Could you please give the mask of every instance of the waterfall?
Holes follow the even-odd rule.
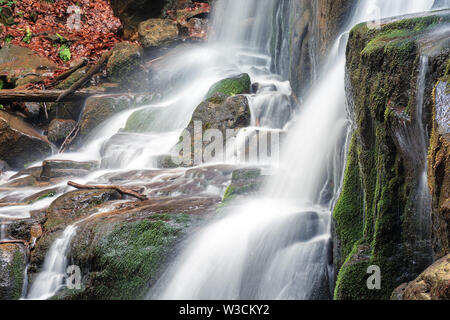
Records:
[[[60,288],[62,288],[64,279],[66,274],[67,260],[67,254],[71,241],[76,233],[76,226],[70,224],[64,231],[60,237],[54,241],[47,254],[44,262],[43,271],[39,273],[37,277],[34,281],[27,295],[27,299],[34,300],[43,300],[48,299],[55,295]]]
[[[279,172],[269,179],[268,186],[261,192],[260,196],[234,208],[216,221],[212,222],[187,241],[183,250],[151,291],[148,298],[167,299],[330,299],[331,268],[330,221],[330,203],[323,204],[320,199],[327,181],[327,171],[330,159],[335,159],[336,144],[349,134],[345,100],[344,75],[345,56],[342,43],[337,42],[329,58],[324,75],[305,102],[296,118],[294,127],[290,130]],[[368,0],[359,2],[354,16],[349,23],[349,27],[359,22],[378,18],[429,10],[433,4],[433,0],[412,1],[408,0]],[[237,9],[227,0],[218,2],[218,8],[226,10],[219,15],[230,22],[221,21],[221,25],[239,25],[242,15],[235,14]],[[215,31],[217,35],[226,35],[227,42],[239,45],[246,36],[238,33],[233,36],[236,28]],[[274,16],[271,11],[278,8],[271,6],[260,6],[253,17],[258,22],[258,14],[268,17]],[[240,5],[239,10],[247,13],[255,4],[253,0],[244,5]],[[341,179],[343,162],[334,166],[341,172],[335,173],[337,184]],[[267,30],[267,25],[260,25],[262,29]],[[254,41],[260,41],[260,37],[255,37]],[[347,39],[343,35],[338,39]]]

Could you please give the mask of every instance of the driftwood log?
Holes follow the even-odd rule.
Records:
[[[0,103],[4,104],[8,103],[17,102],[56,102],[58,99],[65,91],[61,90],[22,90],[6,89],[4,90],[0,90]],[[102,88],[98,88],[94,90],[84,89],[69,93],[69,94],[64,96],[61,101],[68,101],[83,100],[91,96],[96,95],[103,94],[107,91]]]
[[[76,183],[70,180],[67,184],[77,189],[93,190],[100,189],[112,189],[117,191],[123,195],[129,195],[138,199],[143,200],[147,200],[148,198],[144,195],[138,193],[130,189],[127,189],[123,187],[115,185],[111,185],[107,186],[103,185],[84,185]]]

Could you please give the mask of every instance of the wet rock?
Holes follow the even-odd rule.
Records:
[[[367,28],[365,24],[356,25],[349,34],[346,67],[351,108],[357,127],[350,145],[343,188],[334,210],[336,224],[337,242],[341,251],[336,266],[340,267],[334,299],[389,299],[394,289],[401,284],[416,278],[433,260],[433,249],[444,248],[438,255],[445,254],[445,242],[438,240],[447,238],[444,216],[439,223],[432,222],[432,211],[441,216],[440,206],[448,196],[441,197],[439,190],[445,190],[443,166],[432,175],[439,178],[434,182],[424,183],[428,142],[426,138],[427,128],[432,127],[433,93],[437,81],[445,75],[449,55],[447,34],[438,30],[450,21],[449,11],[436,12],[383,20],[379,30]],[[369,290],[363,285],[366,268],[371,265],[379,266],[383,274],[383,284],[380,290]],[[366,263],[352,263],[355,251],[361,243],[372,243]],[[434,185],[434,203],[430,205],[427,187]],[[435,168],[444,156],[434,163],[428,163],[428,168]],[[438,136],[431,140],[432,148],[436,147]]]
[[[125,35],[131,34],[137,27],[140,22],[150,18],[156,18],[160,17],[163,13],[165,6],[169,4],[169,2],[174,2],[167,0],[111,0],[111,7],[113,8],[115,16],[120,18],[125,29]]]
[[[18,46],[7,44],[0,51],[0,75],[5,77],[7,82],[14,87],[17,79],[23,78],[27,76],[41,76],[55,69],[56,65],[51,61],[36,54],[30,49]]]
[[[96,128],[103,122],[112,116],[134,106],[131,96],[120,95],[122,96],[112,95],[91,97],[87,99],[81,117],[79,124],[80,124],[80,131],[78,135],[78,139],[83,140]]]
[[[0,173],[10,170],[10,168],[8,164],[4,161],[0,160]]]
[[[52,148],[48,140],[44,137],[32,127],[19,118],[0,110],[0,160],[6,161],[10,165],[15,168],[22,168],[26,164],[43,158],[51,154]]]
[[[143,50],[139,45],[134,43],[123,42],[115,45],[111,56],[108,60],[107,67],[107,76],[111,81],[120,83],[123,87],[135,89],[135,90],[140,88],[144,89],[142,82],[146,83],[146,72],[142,69],[141,64],[143,56]]]
[[[61,229],[64,227],[81,218],[89,215],[96,211],[95,206],[108,201],[121,199],[121,195],[115,190],[78,190],[69,192],[59,197],[51,204],[47,210],[47,220],[44,227],[47,232]]]
[[[0,300],[17,300],[21,297],[24,280],[24,272],[27,261],[27,250],[23,245],[17,244],[0,244]]]
[[[430,143],[430,149],[428,155],[428,183],[432,198],[432,211],[433,239],[433,249],[437,258],[441,258],[450,252],[450,152],[450,127],[449,129],[450,113],[449,109],[450,101],[450,93],[447,89],[450,83],[450,61],[449,59],[446,75],[436,85],[434,98],[435,111],[433,114],[433,126]]]
[[[242,74],[237,76],[225,79],[218,82],[211,87],[207,95],[207,99],[211,98],[217,93],[221,93],[230,96],[234,96],[240,94],[246,94],[250,93],[251,82],[250,78],[248,74]]]
[[[403,284],[395,290],[391,298],[394,300],[450,300],[450,255],[447,256],[439,260],[427,269],[415,280],[407,284]]]
[[[33,119],[37,118],[39,116],[40,112],[40,105],[39,103],[31,102],[26,102],[25,104],[24,102],[25,110],[25,114],[26,114],[28,118]]]
[[[251,122],[251,114],[247,97],[241,95],[229,97],[224,94],[219,92],[200,104],[195,110],[188,126],[180,138],[180,142],[172,150],[173,159],[178,159],[175,162],[182,166],[191,166],[204,159],[196,159],[195,154],[197,145],[202,147],[202,155],[204,155],[205,148],[212,142],[202,138],[204,134],[210,130],[219,130],[222,136],[223,146],[225,148],[227,139],[232,139],[238,133],[239,129],[244,128],[249,126]],[[186,150],[187,144],[184,139],[189,139],[190,143],[190,150]],[[196,133],[201,131],[203,135],[200,135]],[[216,140],[220,137],[214,137]]]
[[[117,216],[104,221],[97,220],[81,225],[74,239],[71,254],[73,261],[82,268],[82,273],[87,276],[83,277],[82,291],[64,291],[58,294],[66,299],[133,299],[144,298],[149,288],[157,279],[175,246],[184,236],[191,222],[191,218],[187,215],[179,214],[149,214],[143,217],[135,215],[126,215],[127,218]]]
[[[68,173],[75,173],[78,172],[86,175],[90,172],[94,170],[99,168],[99,163],[96,161],[79,162],[67,160],[47,160],[43,162],[42,169],[40,176],[41,179],[45,180],[56,177],[64,176],[64,173],[67,173],[66,175],[72,175]]]
[[[168,19],[150,19],[140,23],[138,28],[139,38],[140,42],[145,49],[152,49],[172,44],[178,41],[179,34],[179,30],[176,22]]]
[[[73,120],[53,119],[48,128],[48,139],[52,142],[56,144],[61,144],[66,138],[73,130],[77,123]]]
[[[229,201],[237,197],[244,196],[248,196],[256,194],[260,189],[264,181],[264,178],[261,174],[261,168],[245,168],[243,169],[238,169],[233,171],[232,175],[231,182],[224,195],[222,200],[224,203]]]

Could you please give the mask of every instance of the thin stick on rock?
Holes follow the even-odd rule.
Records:
[[[99,72],[105,62],[108,60],[112,53],[112,51],[110,50],[102,55],[101,59],[95,65],[91,67],[87,73],[79,80],[76,82],[68,89],[61,94],[56,101],[57,102],[61,101],[62,100],[67,96],[71,94],[81,87],[97,73]]]
[[[127,189],[123,187],[115,185],[108,185],[110,186],[102,185],[84,185],[76,183],[72,181],[68,181],[68,185],[73,187],[77,189],[91,190],[102,189],[112,189],[117,191],[123,195],[129,195],[138,199],[143,200],[148,200],[148,198],[144,195],[138,193],[130,189]]]

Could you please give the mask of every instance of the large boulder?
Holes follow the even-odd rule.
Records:
[[[6,161],[11,166],[15,168],[22,168],[25,164],[36,161],[50,155],[52,152],[52,147],[48,140],[32,127],[21,119],[17,117],[0,110],[0,160]]]
[[[176,22],[168,19],[150,19],[140,23],[138,28],[139,38],[140,42],[144,48],[149,49],[157,48],[169,45],[177,41],[178,41],[179,31],[178,26]]]
[[[30,49],[9,44],[0,49],[0,76],[5,79],[10,86],[15,86],[17,80],[30,77],[31,76],[43,76],[56,68],[55,64],[49,60],[36,54]],[[27,83],[25,82],[21,81],[22,86]]]
[[[215,129],[221,132],[223,141],[223,147],[225,148],[227,139],[231,139],[235,137],[240,129],[247,127],[251,124],[251,113],[247,97],[240,95],[230,97],[221,93],[216,93],[210,98],[201,103],[195,110],[189,124],[185,130],[179,142],[172,151],[172,160],[176,158],[176,162],[182,162],[178,165],[184,166],[199,165],[198,161],[204,161],[203,156],[200,160],[194,155],[200,150],[196,150],[196,146],[200,144],[202,154],[204,156],[205,149],[212,142],[204,138],[205,133],[209,130]],[[184,139],[190,138],[190,150],[184,150],[187,146]],[[201,128],[201,135],[196,134]]]
[[[447,256],[439,260],[427,269],[416,279],[408,284],[404,284],[395,290],[391,298],[394,300],[450,300],[450,255]]]
[[[24,272],[27,261],[27,251],[24,245],[18,244],[0,244],[0,300],[17,300],[21,298],[24,281]]]

